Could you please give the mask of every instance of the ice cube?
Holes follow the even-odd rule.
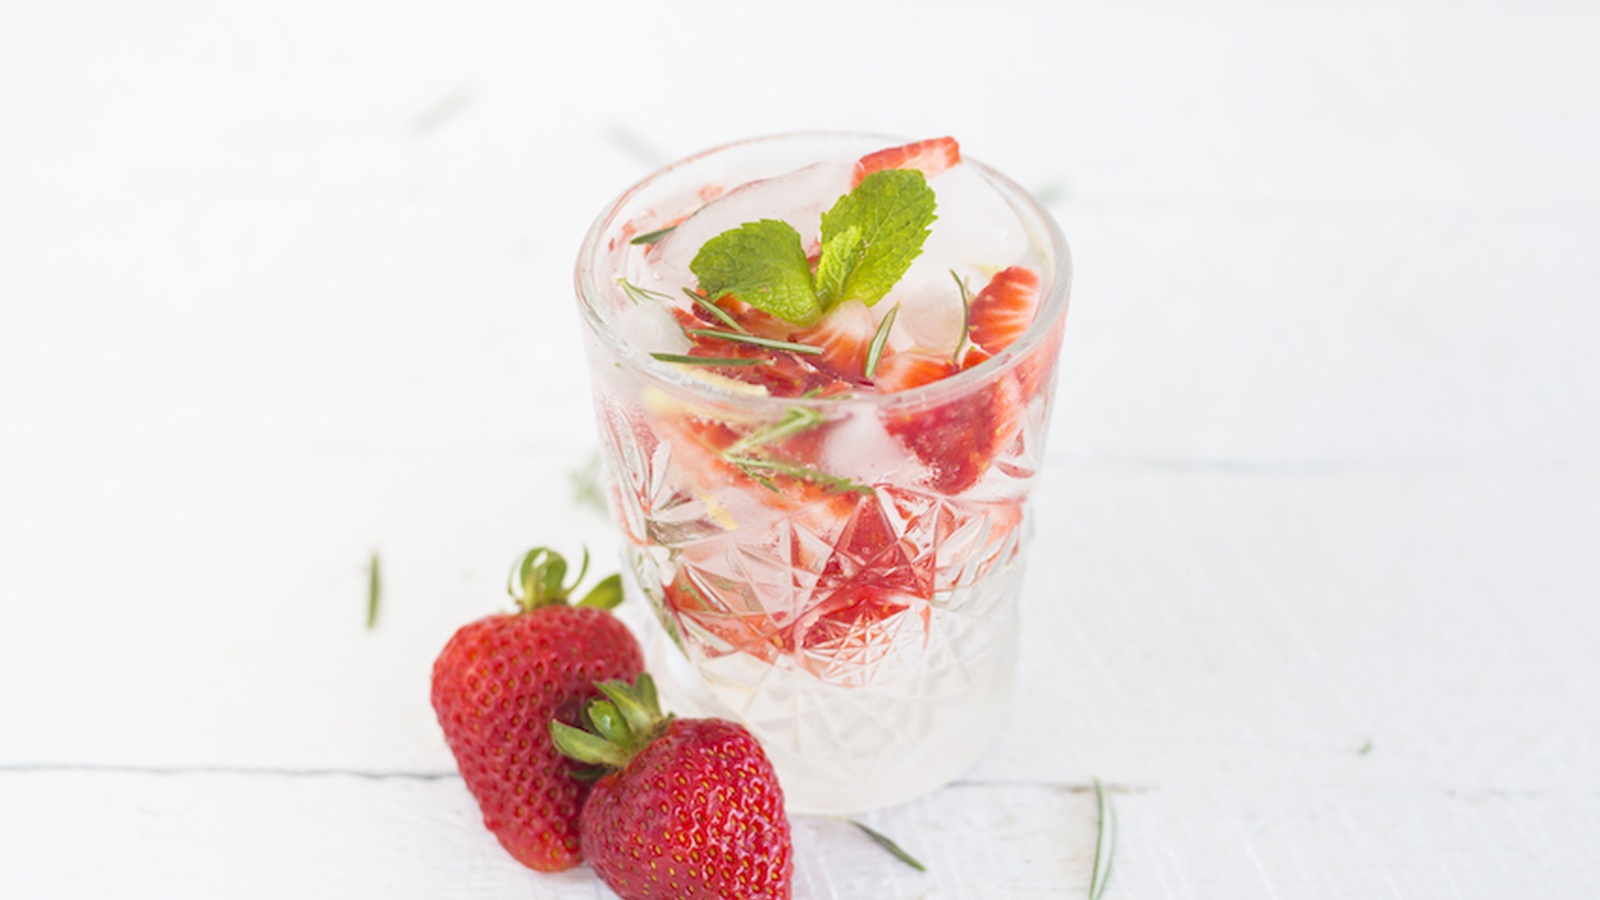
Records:
[[[824,471],[863,484],[872,484],[887,481],[906,481],[912,468],[919,465],[900,443],[887,431],[880,417],[866,410],[853,410],[832,427],[822,450],[821,466]]]
[[[1015,210],[975,168],[959,164],[930,180],[937,197],[936,219],[920,254],[888,298],[904,305],[895,327],[922,348],[934,351],[953,349],[961,326],[959,294],[950,272],[967,278],[971,292],[979,291],[995,272],[1014,264],[1037,265],[1030,260],[1031,240]]]
[[[646,300],[631,304],[622,309],[616,319],[617,331],[630,343],[651,352],[686,353],[690,347],[690,341],[666,305]]]
[[[889,340],[890,347],[897,351],[914,348],[937,354],[952,354],[960,339],[964,319],[959,287],[946,271],[943,281],[895,292],[900,309],[896,316]]]
[[[808,253],[814,252],[819,235],[821,215],[849,190],[853,162],[824,162],[811,165],[784,175],[750,182],[733,189],[702,207],[661,240],[647,257],[646,264],[654,277],[650,279],[652,289],[681,297],[682,288],[696,286],[690,264],[705,243],[723,232],[760,219],[780,219],[795,227]]]

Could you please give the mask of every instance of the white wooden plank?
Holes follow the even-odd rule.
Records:
[[[1586,549],[1600,528],[1594,471],[1130,468],[1066,465],[1048,475],[1026,608],[1021,681],[1047,720],[1016,720],[974,778],[1079,782],[1100,771],[1134,784],[1273,778],[1359,784],[1396,777],[1458,789],[1600,788],[1597,722],[1570,712],[1597,706],[1600,683],[1588,638],[1599,630],[1600,573]],[[77,483],[76,493],[22,493],[28,527],[5,529],[11,584],[34,602],[7,605],[0,641],[0,683],[26,684],[50,670],[49,690],[0,693],[0,715],[17,726],[0,747],[4,761],[447,771],[450,765],[426,702],[428,665],[454,627],[502,604],[502,578],[520,543],[585,536],[606,555],[616,538],[598,513],[571,514],[565,473],[534,473],[518,455],[352,457],[133,457]],[[364,630],[365,560],[371,546],[383,548],[387,589],[378,630]],[[1378,749],[1367,759],[1355,754],[1370,739]]]
[[[611,897],[586,868],[555,875],[532,873],[508,858],[483,828],[460,781],[257,773],[165,773],[61,771],[0,772],[0,891],[41,900],[71,897],[481,897],[519,895],[556,900]],[[1534,894],[1559,884],[1569,896],[1589,896],[1600,884],[1600,872],[1590,851],[1600,832],[1592,794],[1445,790],[1379,785],[1353,790],[1289,784],[1115,790],[1119,833],[1109,896],[1202,900],[1206,898],[1495,897]],[[796,897],[806,900],[1084,896],[1097,832],[1093,793],[1086,786],[967,785],[868,818],[929,866],[925,875],[904,867],[840,820],[796,818]]]
[[[0,892],[40,900],[83,896],[154,897],[486,897],[520,895],[556,900],[613,897],[586,867],[552,876],[527,870],[511,859],[481,825],[476,808],[459,780],[233,772],[0,771]],[[1096,820],[1092,792],[993,785],[952,790],[864,819],[898,840],[930,869],[924,875],[896,860],[843,820],[809,817],[795,818],[796,897],[813,899],[1078,896],[1087,885],[1094,847]]]
[[[1021,683],[1035,694],[1035,713],[1056,718],[1025,731],[1014,718],[1010,742],[990,754],[973,777],[1004,779],[1042,770],[1051,781],[1080,782],[1095,774],[1132,785],[1227,784],[1413,785],[1464,791],[1593,791],[1600,787],[1600,720],[1584,711],[1600,708],[1600,668],[1591,646],[1600,628],[1600,568],[1589,549],[1600,534],[1600,485],[1591,469],[1545,471],[1201,469],[1067,468],[1042,515],[1024,619]]]

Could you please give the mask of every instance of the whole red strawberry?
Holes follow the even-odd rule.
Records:
[[[678,719],[661,716],[650,675],[640,675],[636,688],[618,680],[598,684],[608,699],[593,701],[585,711],[593,734],[552,721],[551,732],[558,746],[576,759],[614,769],[596,782],[579,818],[587,862],[622,900],[786,900],[792,895],[792,844],[782,793],[772,767],[756,739],[741,726],[721,719]]]
[[[528,552],[514,572],[511,590],[520,611],[488,616],[458,629],[436,660],[432,675],[432,704],[467,787],[479,804],[486,826],[515,858],[533,869],[556,872],[581,863],[578,815],[589,785],[574,776],[575,766],[553,746],[547,724],[553,720],[576,722],[586,702],[600,696],[593,685],[600,680],[637,677],[643,670],[643,656],[635,637],[608,610],[622,600],[618,575],[602,580],[576,607],[565,602],[587,568],[588,556],[572,586],[563,585],[568,566],[560,555],[541,547]]]

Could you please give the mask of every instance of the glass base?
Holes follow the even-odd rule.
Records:
[[[1005,724],[1014,690],[1017,590],[1021,575],[1021,564],[1013,564],[972,588],[957,593],[948,606],[931,610],[925,649],[917,663],[863,685],[830,684],[798,666],[764,661],[738,653],[692,662],[658,621],[650,624],[645,642],[647,663],[658,684],[664,708],[681,716],[729,718],[744,723],[761,742],[778,774],[791,813],[852,814],[905,802],[952,782],[978,760]]]

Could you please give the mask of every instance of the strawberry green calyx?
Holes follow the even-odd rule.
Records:
[[[561,554],[544,547],[537,547],[528,551],[511,573],[508,590],[522,612],[527,613],[546,606],[566,605],[569,598],[586,573],[589,565],[589,555],[585,548],[581,566],[570,584],[564,583],[569,566]],[[623,600],[620,575],[614,574],[598,582],[576,605],[601,609],[613,609]]]
[[[573,727],[556,720],[550,722],[550,733],[556,748],[569,757],[580,762],[615,770],[624,768],[641,749],[652,741],[671,718],[662,713],[653,679],[648,673],[641,673],[634,685],[620,680],[601,681],[594,686],[606,696],[590,702],[583,711],[587,730]]]

